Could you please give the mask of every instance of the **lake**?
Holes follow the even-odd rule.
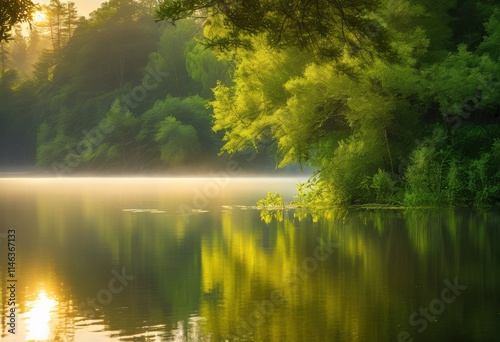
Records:
[[[303,210],[261,211],[252,206],[269,191],[281,192],[287,202],[291,200],[298,178],[228,178],[215,174],[212,178],[75,178],[71,179],[17,178],[0,179],[0,217],[1,341],[10,341],[412,341],[498,341],[500,330],[500,216],[497,210],[448,209],[378,210],[337,209],[311,214]],[[8,265],[8,247],[15,256],[15,264]]]

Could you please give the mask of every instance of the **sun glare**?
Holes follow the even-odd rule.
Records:
[[[45,21],[46,17],[46,15],[45,13],[41,11],[37,11],[34,15],[33,20],[34,18],[34,22],[39,23]]]
[[[31,309],[27,314],[27,329],[28,333],[27,340],[37,340],[39,341],[48,340],[50,335],[50,327],[51,311],[57,306],[58,302],[52,299],[48,298],[44,291],[40,291],[38,298],[34,302],[30,303]]]

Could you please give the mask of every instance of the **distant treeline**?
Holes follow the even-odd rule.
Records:
[[[208,105],[217,82],[230,83],[230,63],[218,61],[213,52],[197,42],[203,37],[203,26],[193,20],[185,20],[174,26],[164,22],[156,23],[151,1],[113,0],[105,3],[86,19],[77,15],[77,9],[73,3],[53,0],[41,10],[43,19],[34,23],[26,36],[21,27],[16,25],[11,41],[1,43],[0,67],[0,163],[3,168],[30,168],[34,166],[36,171],[47,171],[54,175],[67,175],[85,172],[164,172],[174,169],[196,172],[211,169],[222,169],[229,158],[218,156],[223,135],[212,132],[213,110]],[[274,168],[272,158],[259,156],[254,166],[247,163],[244,158],[240,161],[251,171],[264,166]]]
[[[155,11],[151,1],[110,0],[87,19],[75,19],[68,6],[53,0],[47,10],[47,26],[32,30],[28,39],[18,32],[9,44],[2,44],[0,92],[1,161],[5,164],[34,160],[38,166],[63,174],[82,171],[119,172],[163,171],[178,168],[196,170],[221,165],[241,151],[263,151],[264,158],[243,158],[256,169],[274,160],[278,167],[301,164],[318,170],[310,182],[300,187],[299,203],[312,206],[374,202],[410,205],[494,204],[500,202],[500,4],[495,0],[366,0],[358,1],[332,0],[172,1],[161,1]],[[155,23],[155,17],[177,24]],[[40,54],[37,41],[46,42]]]

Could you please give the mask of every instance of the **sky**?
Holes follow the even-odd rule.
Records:
[[[88,17],[89,13],[100,7],[101,3],[105,2],[105,0],[72,0],[76,5],[78,12],[79,16],[84,16]],[[51,1],[49,0],[39,0],[38,3],[43,4],[47,4]],[[33,1],[36,2],[38,1]]]
[[[106,2],[102,0],[72,0],[76,5],[78,12],[80,16],[84,15],[84,16],[88,17],[88,14],[93,11],[100,7],[101,3]]]

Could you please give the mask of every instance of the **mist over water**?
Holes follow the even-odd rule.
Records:
[[[479,341],[494,341],[497,335],[499,283],[495,276],[498,271],[499,214],[494,212],[446,209],[364,211],[360,210],[335,209],[312,215],[298,209],[277,210],[266,224],[264,212],[255,208],[255,202],[269,191],[281,192],[286,201],[291,201],[298,178],[180,178],[0,178],[0,234],[15,228],[17,251],[17,335],[12,337],[2,325],[2,341],[18,341],[28,339],[82,341],[280,341],[342,341],[396,341],[399,334],[429,341],[455,340],[457,336]],[[8,273],[3,262],[0,268],[2,283],[2,323],[8,320],[6,284]],[[458,293],[446,293],[445,304],[440,293],[457,282]],[[433,320],[427,320],[419,310],[429,308]],[[6,237],[0,235],[2,254]],[[446,309],[439,313],[442,302]]]
[[[499,341],[500,331],[500,168],[500,1],[487,0],[434,1],[424,0],[372,1],[334,1],[76,0],[0,1],[0,341],[26,341],[325,342]]]

